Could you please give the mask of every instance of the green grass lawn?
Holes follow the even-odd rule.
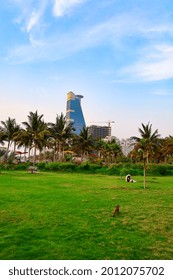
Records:
[[[143,177],[136,177],[137,183],[127,183],[118,177],[101,175],[46,173],[31,174],[26,172],[4,171],[0,175],[0,259],[27,260],[58,260],[63,259],[76,260],[127,259],[125,260],[143,259],[147,260],[156,259],[173,259],[173,177],[147,177],[147,189],[143,189]],[[112,218],[112,214],[114,207],[117,202],[121,206],[119,216]]]

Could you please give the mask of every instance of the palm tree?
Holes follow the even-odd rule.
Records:
[[[112,161],[116,161],[117,156],[122,155],[122,150],[120,144],[119,145],[116,141],[112,140],[114,141],[108,142],[108,144],[110,147],[110,154],[112,158]]]
[[[136,145],[137,143],[140,149],[140,144],[141,139],[145,139],[145,153],[147,162],[147,164],[149,160],[149,156],[152,157],[152,156],[154,153],[154,152],[158,146],[158,140],[160,136],[160,134],[158,134],[158,130],[156,129],[153,133],[152,130],[152,124],[148,123],[149,124],[145,125],[142,122],[142,128],[138,128],[139,134],[140,132],[141,137],[138,137],[134,136],[129,139],[136,141],[135,142]]]
[[[28,157],[30,160],[30,152],[32,148],[32,138],[31,138],[29,133],[27,132],[28,131],[22,128],[21,130],[16,133],[15,134],[14,139],[16,142],[18,148],[19,148],[23,147],[24,149],[24,159],[26,162],[26,154],[28,153]],[[28,152],[27,151],[28,148]]]
[[[74,129],[73,124],[71,123],[67,125],[66,122],[66,117],[65,117],[62,112],[61,115],[57,115],[56,118],[55,123],[49,123],[50,138],[53,139],[52,143],[54,147],[54,162],[56,159],[56,153],[58,150],[58,160],[63,160],[64,158],[64,151],[65,145],[69,140],[69,139],[73,137],[73,133]]]
[[[28,122],[23,122],[21,123],[25,126],[27,134],[27,137],[30,138],[30,144],[34,149],[34,159],[33,161],[35,164],[36,160],[36,151],[37,149],[42,150],[43,146],[44,146],[45,136],[48,136],[48,130],[47,125],[44,121],[43,118],[43,114],[39,115],[38,116],[37,110],[35,113],[31,112],[29,112],[28,118]]]
[[[16,134],[20,133],[21,127],[20,129],[20,125],[16,125],[14,128],[14,131],[12,139],[13,141],[14,147],[13,151],[15,155],[16,148],[16,144],[15,135],[18,135]]]
[[[5,149],[0,149],[0,163],[4,162],[4,160],[7,156],[8,154]]]
[[[98,152],[98,155],[100,159],[102,158],[106,158],[106,142],[102,139],[98,139],[96,144],[96,148]]]
[[[161,152],[164,157],[166,163],[168,159],[172,160],[173,154],[173,136],[169,135],[169,137],[164,138],[162,142],[162,145]]]
[[[77,134],[74,141],[74,147],[73,147],[75,151],[79,152],[81,155],[82,162],[85,156],[88,156],[88,153],[93,150],[94,146],[94,141],[92,137],[89,133],[89,132],[88,128],[83,127],[78,136]]]
[[[0,126],[1,135],[0,136],[1,142],[2,144],[5,140],[7,143],[7,152],[9,151],[10,147],[12,144],[13,142],[14,146],[14,153],[15,151],[15,145],[16,147],[14,137],[16,132],[20,130],[20,126],[16,123],[16,120],[9,117],[6,121],[1,121],[1,124],[4,126]]]
[[[143,159],[144,173],[144,189],[146,186],[146,167],[148,162],[149,156],[151,156],[153,155],[155,150],[157,147],[158,140],[160,136],[157,129],[153,132],[152,131],[152,124],[148,123],[149,124],[145,125],[142,123],[142,128],[138,128],[141,137],[137,137],[135,136],[131,137],[131,140],[134,140],[134,148],[136,148],[138,149],[138,153],[142,155]]]
[[[4,143],[5,141],[5,136],[4,132],[0,130],[0,144],[2,145],[6,144]]]
[[[121,147],[114,138],[113,140],[107,142],[102,139],[100,139],[97,143],[97,148],[99,152],[100,156],[100,157],[104,158],[107,162],[108,163],[115,161],[118,155],[122,154]]]

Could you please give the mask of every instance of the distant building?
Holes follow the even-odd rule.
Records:
[[[81,99],[84,97],[81,95],[75,95],[71,90],[68,94],[67,92],[67,99],[66,114],[66,118],[67,126],[69,123],[73,123],[74,125],[76,135],[77,134],[79,134],[83,127],[86,128],[86,126],[82,110],[81,105]]]
[[[120,146],[121,144],[123,154],[126,156],[132,151],[134,147],[133,148],[134,141],[128,138],[129,139],[122,139],[120,142]]]
[[[115,136],[108,136],[103,140],[106,142],[111,141],[109,142],[114,141],[116,142],[116,143],[120,145],[120,140]]]
[[[110,137],[111,135],[111,127],[109,126],[102,126],[92,125],[88,127],[89,133],[94,139],[103,139],[107,137]]]

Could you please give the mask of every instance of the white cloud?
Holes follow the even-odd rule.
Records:
[[[153,95],[162,96],[168,96],[173,95],[173,91],[164,89],[160,89],[156,90],[150,93]]]
[[[14,23],[20,24],[22,31],[27,31],[28,33],[38,24],[42,17],[50,0],[29,0],[25,1],[21,0],[9,0],[11,4],[12,4],[17,7],[18,7],[20,13],[17,16],[14,20]]]
[[[67,13],[70,9],[79,4],[85,1],[83,0],[54,0],[54,5],[53,12],[54,10],[54,15],[58,17],[61,16],[62,16]]]
[[[164,45],[160,44],[162,45],[155,45],[151,47],[150,51],[146,50],[140,55],[141,59],[140,59],[135,63],[123,69],[121,73],[126,75],[133,79],[137,79],[136,78],[140,81],[154,81],[165,80],[173,78],[173,45]]]
[[[29,38],[30,44],[32,47],[39,48],[43,48],[45,45],[44,41],[36,39],[36,38],[31,35],[33,34],[29,34]]]
[[[49,32],[43,32],[46,25],[44,17],[46,11],[46,7],[50,4],[55,16],[59,17],[64,15],[77,5],[84,3],[87,0],[28,0],[25,7],[24,1],[18,0],[12,0],[19,4],[23,13],[23,17],[19,24],[25,25],[25,29],[28,33],[29,44],[16,46],[14,49],[11,49],[9,58],[15,61],[31,61],[43,59],[44,60],[57,60],[77,52],[83,49],[104,45],[110,46],[117,56],[120,54],[124,64],[129,65],[128,61],[124,59],[126,57],[126,53],[130,53],[132,64],[121,70],[121,76],[117,75],[114,80],[121,82],[124,78],[129,82],[136,77],[140,80],[154,80],[167,79],[173,76],[173,47],[160,44],[154,45],[154,42],[162,42],[164,36],[172,36],[173,32],[172,24],[164,23],[153,24],[151,20],[147,20],[142,14],[138,14],[133,11],[125,12],[112,17],[104,17],[104,20],[95,19],[91,21],[83,21],[78,25],[72,25],[70,29],[62,31],[58,28],[57,22]],[[149,45],[147,51],[143,47]],[[129,46],[129,42],[134,44]]]
[[[41,16],[40,12],[32,11],[32,12],[27,25],[27,32],[30,32],[33,27],[37,24]]]
[[[47,6],[48,1],[46,0],[41,0],[43,1],[39,1],[39,3],[38,8],[33,8],[31,13],[27,22],[27,32],[30,32],[33,28],[33,27],[37,25],[44,14],[45,11]]]

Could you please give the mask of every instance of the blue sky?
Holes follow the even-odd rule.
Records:
[[[138,127],[149,122],[153,124],[153,130],[157,128],[163,137],[173,134],[173,30],[173,0],[61,0],[0,0],[1,7],[0,12],[1,23],[0,30],[0,120],[6,120],[9,116],[15,118],[18,123],[26,120],[29,112],[38,110],[39,114],[44,114],[45,121],[55,121],[56,114],[65,113],[66,107],[66,93],[72,91],[76,94],[83,94],[82,107],[87,125],[97,122],[104,125],[109,120],[116,121],[112,126],[112,134],[120,138],[127,138],[134,135],[138,135]]]

